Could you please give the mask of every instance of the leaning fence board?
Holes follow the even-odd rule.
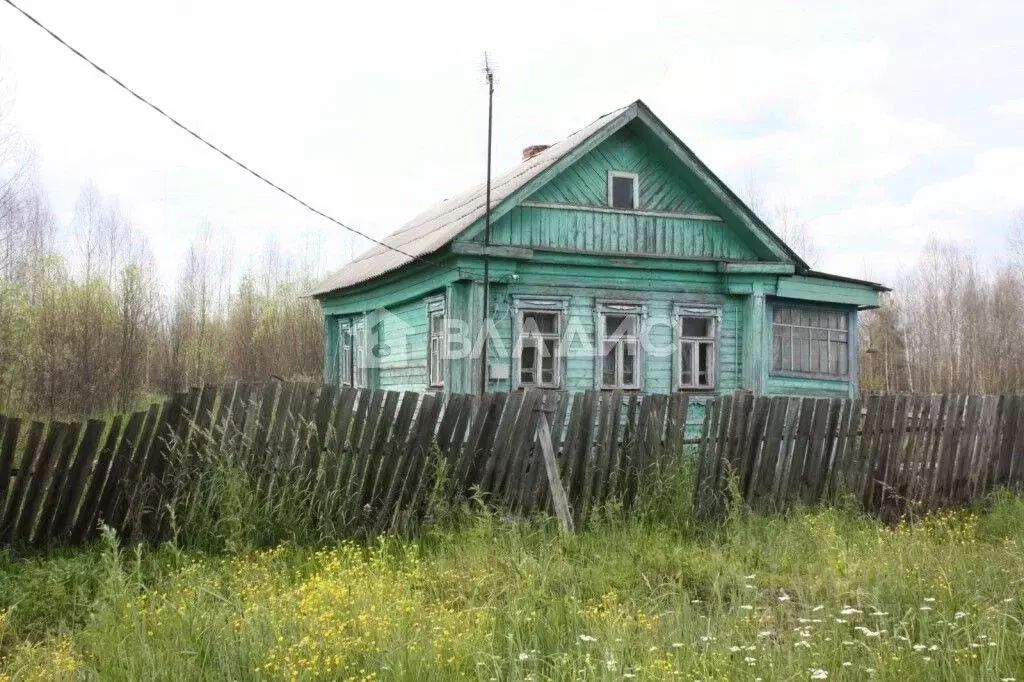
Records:
[[[39,422],[32,422],[29,427],[28,434],[19,465],[19,470],[10,492],[10,498],[7,504],[7,508],[0,525],[0,542],[9,543],[15,538],[15,530],[19,522],[19,518],[22,514],[29,484],[33,477],[45,425]]]
[[[60,498],[64,483],[68,475],[71,462],[82,428],[81,422],[71,422],[66,429],[61,447],[52,472],[49,486],[41,505],[40,514],[35,531],[31,539],[32,544],[40,546],[50,540],[54,518],[57,512]]]
[[[150,453],[156,450],[153,440],[160,419],[161,405],[153,404],[147,412],[141,432],[125,472],[122,493],[116,502],[116,506],[111,515],[111,523],[128,537],[135,537],[136,527],[141,520],[141,514],[144,504],[140,497],[143,492],[143,481],[150,465]]]
[[[31,474],[29,486],[25,496],[24,503],[15,532],[15,540],[28,543],[36,526],[36,521],[39,516],[45,490],[44,486],[50,481],[50,467],[52,462],[57,459],[69,427],[67,423],[57,422],[51,422],[37,462]]]
[[[0,520],[3,519],[8,496],[12,468],[21,425],[21,420],[17,418],[9,418],[0,416]]]
[[[103,432],[106,426],[104,420],[88,420],[85,430],[60,491],[52,524],[49,533],[50,539],[61,540],[70,532],[75,513],[81,500],[86,475],[92,464]]]
[[[114,449],[122,426],[123,420],[121,415],[117,415],[111,421],[104,444],[99,450],[94,468],[71,534],[71,544],[82,544],[95,528],[98,501],[106,479]]]

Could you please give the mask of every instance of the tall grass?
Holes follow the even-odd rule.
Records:
[[[607,513],[578,534],[565,535],[549,522],[510,522],[497,512],[475,513],[453,531],[435,523],[415,540],[390,536],[366,543],[345,542],[318,549],[290,546],[211,554],[165,547],[142,552],[121,549],[109,534],[100,548],[75,554],[0,563],[0,586],[18,591],[0,625],[3,653],[0,674],[19,679],[346,679],[447,680],[776,679],[995,680],[1016,677],[1024,667],[1024,500],[1002,495],[987,514],[963,510],[931,516],[918,523],[886,526],[847,510],[799,510],[773,517],[737,516],[715,527],[630,519]],[[81,574],[81,589],[54,595],[59,576]],[[31,607],[51,599],[51,608]]]

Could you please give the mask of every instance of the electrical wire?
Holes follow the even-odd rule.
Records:
[[[308,210],[350,232],[378,245],[407,257],[414,261],[422,261],[423,259],[372,237],[361,231],[344,223],[311,205],[286,189],[272,181],[200,135],[128,86],[67,42],[26,11],[11,0],[4,1],[62,45],[128,93],[197,140],[251,175],[299,204]]]

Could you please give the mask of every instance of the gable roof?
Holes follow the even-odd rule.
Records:
[[[613,133],[635,119],[642,119],[685,164],[713,188],[719,199],[729,206],[754,232],[762,235],[802,269],[808,269],[807,264],[794,252],[656,117],[642,101],[638,100],[632,104],[606,114],[543,151],[522,162],[510,171],[491,180],[491,213],[513,195],[592,139]],[[485,216],[486,210],[486,185],[482,183],[467,191],[434,205],[382,240],[358,256],[338,271],[329,275],[314,287],[310,295],[319,296],[352,286],[387,273],[434,253]]]

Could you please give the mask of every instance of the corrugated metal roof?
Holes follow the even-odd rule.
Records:
[[[346,288],[394,270],[440,249],[485,214],[486,186],[482,183],[476,187],[439,203],[417,216],[404,226],[381,240],[384,244],[399,249],[402,253],[376,244],[315,286],[309,295],[316,296]],[[491,207],[493,208],[627,110],[628,106],[605,115],[542,152],[524,161],[507,173],[491,181]]]

